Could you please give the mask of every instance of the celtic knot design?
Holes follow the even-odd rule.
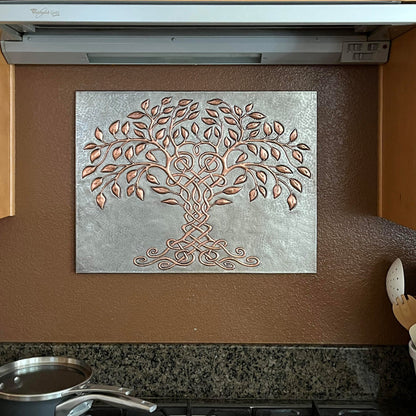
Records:
[[[122,198],[122,189],[125,188],[127,197],[135,195],[138,200],[145,200],[145,182],[152,192],[161,195],[170,195],[162,203],[173,206],[180,206],[184,211],[181,237],[167,239],[165,248],[149,248],[145,254],[134,258],[133,263],[140,268],[156,264],[160,270],[169,270],[175,267],[186,267],[196,262],[208,267],[216,266],[224,270],[234,270],[237,264],[246,267],[257,267],[261,260],[254,255],[248,256],[242,247],[229,250],[227,240],[212,237],[214,231],[209,222],[211,207],[232,204],[232,197],[247,187],[249,201],[253,202],[260,196],[278,198],[285,193],[289,210],[294,209],[298,202],[297,194],[303,191],[301,178],[311,178],[311,172],[303,163],[305,151],[311,150],[307,144],[299,143],[297,130],[293,129],[285,140],[285,127],[278,121],[269,122],[264,114],[254,110],[254,104],[250,103],[242,108],[230,104],[219,98],[213,98],[206,103],[205,114],[201,114],[200,103],[184,98],[172,104],[172,97],[164,97],[160,103],[152,107],[149,99],[142,101],[139,109],[129,114],[126,122],[116,121],[109,126],[109,137],[105,138],[102,130],[98,126],[95,131],[95,141],[85,145],[84,150],[89,151],[90,165],[83,167],[82,178],[101,172],[91,181],[90,190],[96,193],[96,204],[103,210],[107,200],[108,189],[115,198]]]

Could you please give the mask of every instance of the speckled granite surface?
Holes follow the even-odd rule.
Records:
[[[94,369],[94,382],[121,385],[134,388],[135,394],[145,398],[235,399],[314,400],[367,400],[416,399],[416,378],[406,346],[346,347],[259,345],[187,344],[50,344],[0,343],[0,365],[22,358],[43,355],[56,355],[76,357],[89,363]]]

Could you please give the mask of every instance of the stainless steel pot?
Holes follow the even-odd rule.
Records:
[[[16,361],[0,367],[0,416],[79,416],[87,412],[91,407],[94,401],[98,400],[118,407],[153,412],[156,408],[155,404],[130,396],[130,390],[120,387],[90,384],[92,371],[89,365],[77,359],[64,357],[36,357]]]

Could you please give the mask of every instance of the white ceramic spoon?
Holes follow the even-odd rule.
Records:
[[[389,269],[387,273],[386,280],[386,288],[389,299],[392,304],[396,304],[396,298],[399,297],[405,293],[405,288],[404,273],[403,266],[401,261],[398,257],[392,264]]]
[[[416,341],[416,324],[412,326],[411,326],[409,330],[409,332],[411,339],[413,343],[413,344],[412,348],[415,349]],[[412,357],[412,358],[416,359],[416,357],[413,357],[413,354]],[[415,353],[414,355],[416,355]],[[416,371],[416,368],[415,369]]]

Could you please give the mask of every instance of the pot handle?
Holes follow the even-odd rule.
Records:
[[[93,393],[79,396],[67,400],[57,405],[55,409],[55,416],[78,416],[86,412],[91,408],[93,401],[98,400],[105,403],[132,410],[144,410],[150,412],[155,411],[157,406],[155,404],[136,398],[128,396],[118,397],[109,395]]]
[[[112,394],[118,396],[128,396],[132,393],[132,389],[116,386],[112,386],[97,384],[90,384],[88,383],[78,387],[68,390],[67,395],[93,393],[97,393]]]

